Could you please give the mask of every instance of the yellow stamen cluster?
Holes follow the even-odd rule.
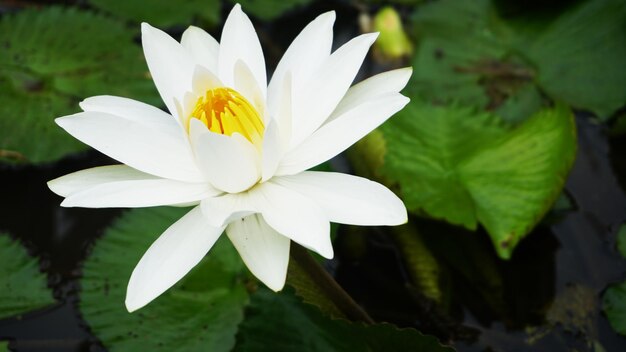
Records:
[[[207,91],[205,95],[199,98],[191,115],[191,117],[199,120],[205,124],[209,130],[213,132],[230,136],[235,132],[239,133],[254,144],[262,140],[264,129],[264,125],[260,115],[251,103],[240,94],[234,90],[229,88],[215,88]]]

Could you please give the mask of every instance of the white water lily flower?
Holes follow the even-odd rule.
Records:
[[[84,112],[58,118],[56,122],[71,135],[123,164],[82,170],[50,181],[49,188],[66,199],[61,204],[68,207],[142,207],[167,205],[195,207],[170,227],[152,244],[133,271],[127,288],[126,305],[129,312],[141,308],[172,286],[201,261],[224,230],[251,272],[271,289],[281,291],[285,282],[291,240],[328,258],[333,258],[329,222],[360,225],[397,225],[407,222],[406,208],[400,199],[384,186],[363,178],[339,173],[306,171],[342,152],[406,105],[410,100],[399,93],[411,75],[411,68],[382,73],[349,88],[376,37],[375,33],[358,36],[331,53],[335,12],[324,13],[304,28],[285,53],[268,85],[262,50],[253,25],[237,4],[226,19],[220,43],[200,28],[191,27],[184,32],[180,43],[158,29],[142,23],[142,43],[146,59],[155,84],[171,115],[141,102],[115,96],[97,96],[86,99],[80,105]]]

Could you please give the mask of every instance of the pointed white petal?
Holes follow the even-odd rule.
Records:
[[[399,225],[407,222],[407,211],[402,201],[392,192],[384,186],[380,184],[361,177],[338,173],[308,171],[292,176],[275,177],[272,181],[285,187],[296,191],[314,200],[324,211],[331,222],[356,225]]]
[[[333,37],[333,26],[335,19],[335,11],[330,11],[319,16],[305,27],[293,41],[282,57],[274,72],[268,88],[268,108],[271,116],[275,116],[279,111],[282,97],[284,93],[283,88],[287,73],[291,75],[297,87],[303,86],[328,57],[330,54]]]
[[[185,92],[191,90],[191,82],[193,71],[195,64],[191,54],[179,43],[164,32],[151,26],[146,23],[142,23],[142,45],[147,64],[155,84],[165,104],[172,115],[177,115],[177,111],[174,100],[182,101]]]
[[[196,207],[171,226],[154,242],[143,256],[135,268],[129,281],[125,302],[128,311],[132,312],[144,306],[167,290],[177,282],[193,268],[197,265],[210,249],[223,231],[223,228],[215,228],[208,225],[199,208]]]
[[[344,97],[340,102],[327,121],[328,122],[334,119],[349,110],[361,104],[377,97],[391,93],[399,93],[405,87],[409,80],[412,73],[412,68],[408,67],[384,72],[371,77],[353,86],[349,89]]]
[[[220,49],[218,63],[218,74],[221,80],[228,86],[234,87],[234,75],[236,62],[241,59],[251,70],[262,92],[263,100],[265,100],[267,85],[265,62],[261,46],[255,30],[249,18],[241,9],[240,5],[236,4],[231,11],[224,25],[220,42]]]
[[[200,96],[205,94],[209,90],[221,87],[223,87],[223,83],[219,79],[213,72],[202,66],[195,66],[194,72],[192,81],[193,91]]]
[[[233,222],[226,228],[226,232],[229,238],[239,253],[249,270],[261,281],[272,290],[276,291],[280,291],[284,286],[286,278],[289,258],[290,240],[277,232],[268,225],[260,214],[255,214]]]
[[[204,177],[196,165],[187,140],[181,132],[179,127],[173,124],[168,125],[164,124],[147,124],[100,112],[85,112],[58,118],[54,121],[73,136],[84,143],[117,160],[135,169],[160,177],[189,182],[204,182]]]
[[[337,155],[362,138],[385,121],[396,112],[401,110],[410,100],[398,93],[393,93],[369,101],[354,107],[332,121],[328,122],[296,148],[285,154],[275,175],[293,175],[317,165]]]
[[[254,187],[250,192],[255,199],[256,204],[265,221],[274,229],[281,234],[329,259],[333,257],[333,250],[330,235],[330,223],[321,208],[312,200],[295,191],[273,183],[272,180]]]
[[[124,170],[125,166],[110,166],[94,168],[76,172],[48,182],[50,187],[54,191],[64,191],[66,199],[60,204],[65,207],[82,207],[91,208],[124,207],[132,208],[196,203],[205,198],[219,194],[216,190],[207,183],[190,183],[160,178],[134,170],[132,171]]]
[[[86,112],[100,112],[122,117],[129,120],[145,124],[156,125],[162,125],[176,127],[176,121],[174,117],[167,113],[153,106],[134,100],[126,98],[114,96],[103,95],[99,96],[90,97],[82,101],[79,105]]]
[[[264,182],[270,179],[274,174],[279,164],[282,154],[281,137],[278,125],[274,120],[270,120],[265,129],[262,150],[262,176],[261,181]]]
[[[234,73],[234,86],[235,90],[243,95],[254,107],[266,124],[265,115],[265,96],[249,67],[242,60],[238,60],[235,64]]]
[[[212,36],[202,29],[191,25],[187,30],[185,30],[182,36],[181,41],[182,46],[189,51],[196,64],[200,65],[215,73],[217,72],[217,66],[219,51],[219,44]]]
[[[199,99],[206,95],[207,91],[224,86],[217,76],[206,68],[199,65],[194,68],[192,83],[192,91],[185,93],[183,100],[181,101],[176,100],[179,107],[180,125],[184,127],[183,131],[187,132],[189,129],[189,121]]]
[[[253,145],[244,137],[237,133],[229,136],[208,132],[203,124],[196,119],[191,119],[190,123],[192,143],[194,147],[198,164],[211,184],[218,189],[230,193],[236,193],[248,189],[260,179],[260,165],[258,153]],[[206,130],[203,132],[195,132],[202,129]]]
[[[247,216],[258,211],[256,206],[251,199],[250,194],[246,192],[242,193],[233,194],[227,193],[219,196],[206,198],[201,201],[201,209],[208,222],[213,226],[217,227],[226,225],[233,220]]]
[[[154,176],[141,172],[125,165],[110,165],[108,166],[101,166],[83,170],[60,177],[52,180],[47,183],[48,187],[55,193],[61,196],[66,197],[72,194],[109,182],[140,180],[146,179]]]
[[[295,147],[314,132],[329,116],[346,93],[359,70],[362,63],[370,47],[377,37],[378,33],[370,33],[356,37],[335,51],[315,73],[306,86],[294,91],[293,112],[291,146]]]

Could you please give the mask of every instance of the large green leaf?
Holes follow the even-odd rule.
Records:
[[[52,304],[55,302],[52,296],[52,292],[47,287],[46,276],[39,271],[39,266],[37,260],[30,258],[23,247],[17,242],[10,239],[8,235],[0,233],[0,318],[4,318],[38,309]]]
[[[565,101],[578,108],[591,110],[602,118],[607,118],[618,109],[626,104],[626,71],[623,66],[626,61],[626,2],[619,0],[589,0],[561,15],[539,36],[535,37],[530,47],[526,48],[528,57],[536,66],[538,70],[537,82],[552,97]]]
[[[266,290],[259,290],[251,298],[251,302],[246,314],[246,320],[242,323],[237,338],[238,342],[235,351],[267,351],[269,345],[272,351],[281,352],[292,351],[296,352],[369,351],[421,351],[436,352],[440,351],[453,352],[452,348],[441,346],[434,337],[424,335],[412,329],[400,329],[390,324],[377,324],[369,326],[358,323],[352,323],[342,320],[331,320],[320,313],[315,307],[301,304],[296,298],[287,293],[275,294]]]
[[[621,67],[626,60],[626,4],[619,0],[585,1],[552,18],[541,13],[529,15],[523,20],[503,20],[491,0],[467,1],[441,0],[417,8],[414,17],[414,33],[419,43],[413,62],[414,74],[409,88],[431,102],[458,102],[475,107],[491,109],[510,121],[520,122],[542,106],[540,89],[556,100],[562,100],[578,108],[591,110],[604,119],[626,103],[626,73]]]
[[[386,148],[385,162],[382,172],[389,179],[399,184],[404,201],[410,210],[417,213],[424,212],[434,217],[472,229],[480,222],[489,233],[499,255],[503,258],[509,258],[517,242],[526,235],[548,210],[560,192],[575,156],[576,146],[575,126],[571,111],[562,105],[540,111],[518,127],[514,128],[500,121],[496,116],[470,108],[455,106],[436,106],[414,101],[382,127]]]
[[[129,97],[159,105],[158,97],[150,78],[140,48],[133,43],[133,32],[114,20],[85,11],[55,7],[25,10],[13,15],[5,15],[0,21],[0,41],[2,48],[0,55],[0,142],[0,155],[13,155],[17,158],[34,162],[42,162],[54,160],[70,152],[81,150],[86,147],[61,130],[53,121],[55,117],[80,111],[77,103],[83,98],[94,95],[107,94]]]
[[[89,0],[93,5],[120,18],[137,22],[147,22],[155,26],[162,27],[166,27],[178,24],[190,24],[196,17],[206,21],[211,25],[219,22],[221,13],[221,3],[217,0],[188,0],[182,1],[160,0],[135,0],[131,1],[123,0]]]
[[[453,101],[481,108],[501,106],[510,96],[515,96],[517,92],[529,85],[531,72],[523,64],[508,59],[508,49],[512,34],[509,29],[498,16],[490,0],[466,1],[443,0],[424,5],[417,9],[413,18],[414,34],[417,38],[419,46],[413,60],[414,72],[409,88],[430,101],[441,102]]]
[[[134,313],[128,313],[124,306],[126,287],[132,270],[153,241],[170,225],[183,215],[186,210],[178,208],[152,208],[129,211],[112,226],[97,243],[92,254],[85,264],[81,283],[82,289],[80,308],[95,335],[111,350],[126,351],[148,350],[153,351],[229,351],[234,344],[237,327],[243,318],[243,309],[249,299],[241,279],[242,265],[234,249],[224,235],[201,263],[178,284],[144,308]]]
[[[311,2],[311,0],[228,0],[232,3],[240,3],[244,12],[266,21],[269,21],[281,16],[286,12],[305,5]]]

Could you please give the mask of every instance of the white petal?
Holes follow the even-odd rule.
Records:
[[[220,48],[218,64],[218,73],[221,80],[230,87],[234,87],[234,78],[235,66],[238,60],[242,60],[251,70],[262,92],[263,100],[265,100],[267,83],[265,63],[261,46],[255,30],[249,18],[241,9],[240,5],[236,4],[231,11],[224,25],[220,42]]]
[[[247,266],[252,273],[267,286],[274,291],[280,291],[284,286],[286,278],[289,258],[290,240],[277,232],[268,225],[264,220],[261,215],[255,214],[233,222],[226,228],[226,233]]]
[[[189,121],[199,99],[205,96],[207,91],[224,86],[217,76],[206,68],[199,65],[194,68],[192,83],[192,91],[185,93],[183,100],[180,102],[176,100],[179,107],[180,125],[184,127],[185,134],[189,129]]]
[[[54,121],[74,137],[107,155],[135,169],[160,177],[189,182],[201,182],[205,179],[196,165],[187,141],[177,125],[148,124],[101,112],[85,112],[58,118]]]
[[[174,99],[182,101],[184,94],[191,89],[191,82],[193,71],[195,64],[191,54],[179,43],[164,32],[151,26],[146,23],[142,23],[142,45],[147,64],[155,84],[164,102],[171,114],[177,115],[177,111]]]
[[[162,125],[175,127],[176,123],[175,118],[169,114],[153,106],[131,99],[120,97],[103,95],[99,96],[90,97],[84,100],[79,104],[82,109],[87,112],[100,112],[118,116],[133,121],[146,124],[157,125]]]
[[[256,183],[260,177],[260,166],[258,153],[253,145],[244,137],[237,133],[229,136],[209,132],[199,133],[194,131],[207,128],[197,119],[192,119],[190,124],[192,143],[196,152],[196,158],[200,167],[211,184],[222,191],[233,193],[244,191]]]
[[[270,115],[274,116],[280,111],[281,98],[284,94],[283,89],[287,73],[294,76],[289,79],[292,79],[296,82],[296,86],[300,87],[307,82],[311,76],[322,64],[327,59],[330,54],[333,37],[333,32],[332,30],[335,19],[335,11],[330,11],[319,16],[305,27],[295,39],[286,51],[277,66],[274,72],[268,88],[268,107]]]
[[[377,97],[391,93],[398,93],[405,87],[412,73],[412,68],[408,67],[384,72],[371,77],[351,87],[327,121],[330,121],[351,109],[361,104]]]
[[[295,149],[287,153],[282,160],[275,175],[293,175],[317,165],[337,155],[362,138],[385,121],[396,112],[401,110],[410,100],[398,93],[392,93],[366,102],[346,112],[340,116],[324,125]]]
[[[378,33],[370,33],[356,37],[335,51],[315,73],[305,87],[294,90],[291,146],[295,147],[314,132],[329,116],[343,98],[359,70],[362,63],[370,47],[377,37]]]
[[[361,177],[338,173],[308,171],[292,176],[275,177],[272,181],[290,189],[295,190],[307,197],[313,199],[324,211],[331,222],[356,225],[399,225],[407,222],[407,211],[402,201],[392,192],[384,186],[380,184]]]
[[[209,90],[221,87],[223,87],[223,83],[219,79],[213,72],[202,66],[195,66],[192,82],[193,90],[198,96],[203,96]]]
[[[257,207],[252,200],[250,194],[246,192],[233,194],[228,193],[215,197],[204,198],[201,203],[201,210],[211,225],[217,227],[226,225],[233,220],[247,216],[258,211]]]
[[[191,54],[196,64],[200,65],[215,73],[217,72],[217,66],[219,51],[219,44],[212,36],[202,29],[191,25],[183,34],[181,39],[181,43]]]
[[[128,285],[125,303],[128,311],[132,312],[144,306],[170,288],[200,262],[213,245],[223,231],[223,228],[215,228],[208,225],[199,208],[196,207],[171,226],[154,242],[143,256],[133,271]]]
[[[47,184],[55,193],[67,197],[60,205],[67,207],[103,208],[108,207],[142,207],[196,203],[205,198],[219,193],[207,183],[190,183],[160,178],[138,171],[124,165],[114,165],[93,168],[69,174],[51,181]]]
[[[278,167],[282,154],[281,137],[278,125],[274,120],[270,120],[265,129],[263,141],[262,158],[262,177],[261,181],[264,182],[270,179],[274,174]]]
[[[266,222],[274,229],[281,234],[329,259],[333,257],[333,250],[330,235],[330,223],[322,210],[315,202],[295,191],[273,183],[272,180],[257,186],[250,191],[253,195],[258,207]]]
[[[142,180],[150,177],[155,178],[155,177],[139,171],[125,165],[111,165],[107,166],[103,166],[87,169],[66,175],[47,182],[49,188],[55,193],[61,196],[66,197],[72,194],[109,182],[113,182],[135,180]]]
[[[234,86],[235,90],[244,96],[254,107],[266,124],[265,115],[265,96],[257,82],[251,70],[242,60],[238,60],[235,65],[234,80]]]

